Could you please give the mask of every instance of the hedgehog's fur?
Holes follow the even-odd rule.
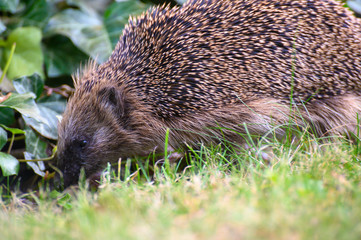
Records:
[[[223,138],[236,143],[242,143],[241,133],[245,133],[245,123],[250,134],[262,135],[272,129],[275,124],[287,123],[291,118],[302,127],[309,122],[318,134],[352,132],[357,124],[357,113],[361,113],[361,42],[361,29],[359,20],[334,0],[281,0],[277,1],[261,0],[190,0],[180,8],[155,7],[137,19],[130,19],[110,59],[100,66],[92,65],[75,80],[75,94],[70,100],[59,128],[59,159],[65,170],[65,180],[70,183],[77,179],[80,167],[84,167],[88,177],[98,171],[107,161],[114,162],[121,158],[150,154],[155,149],[163,151],[166,128],[170,129],[169,149],[183,148],[186,144],[193,146],[198,143],[211,143]],[[283,132],[280,128],[275,134],[282,136]],[[225,130],[219,131],[219,126]]]

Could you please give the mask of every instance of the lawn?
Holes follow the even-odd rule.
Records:
[[[340,137],[322,141],[308,137],[302,137],[297,141],[280,142],[276,140],[267,143],[272,149],[265,150],[270,157],[269,161],[264,161],[260,152],[266,143],[254,148],[233,153],[225,152],[220,147],[204,148],[194,152],[187,168],[177,169],[176,165],[156,165],[153,175],[147,172],[142,162],[138,162],[138,170],[129,171],[128,164],[121,164],[121,169],[115,169],[123,173],[124,179],[120,180],[111,173],[105,174],[100,188],[95,192],[87,190],[87,185],[81,182],[78,188],[69,189],[62,193],[46,189],[25,195],[12,193],[11,198],[2,200],[0,239],[348,239],[361,239],[361,166],[358,153],[359,141],[351,142]]]

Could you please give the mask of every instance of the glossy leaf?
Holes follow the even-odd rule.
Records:
[[[42,158],[46,158],[47,156],[46,152],[47,146],[46,142],[42,141],[40,138],[31,128],[27,127],[26,129],[25,127],[25,138],[26,150],[27,152],[32,154],[35,158],[39,159]]]
[[[0,19],[0,34],[6,30],[6,27],[2,21]]]
[[[7,108],[0,108],[0,124],[9,125],[13,124],[15,120],[14,111],[13,109]]]
[[[4,102],[0,103],[0,107],[8,107],[16,110],[22,114],[27,117],[30,117],[38,120],[39,121],[47,123],[47,122],[46,118],[42,117],[39,109],[34,100],[35,96],[35,94],[34,93],[30,93],[22,94],[12,93],[10,97],[6,100]]]
[[[72,9],[67,9],[52,17],[49,21],[45,31],[49,34],[54,33],[60,34],[66,36],[71,39],[74,45],[89,55],[94,59],[101,63],[108,59],[112,51],[111,44],[107,33],[102,21],[99,16],[78,10]]]
[[[58,120],[57,116],[61,115],[60,114],[50,108],[45,104],[45,105],[39,103],[37,106],[40,112],[41,117],[46,119],[48,121],[46,122],[45,122],[35,118],[23,116],[24,119],[26,123],[32,127],[39,133],[43,136],[50,139],[56,140],[57,138],[57,130]]]
[[[359,0],[348,0],[347,3],[348,6],[354,11],[358,14],[361,14],[361,1]]]
[[[15,128],[11,128],[4,125],[0,125],[1,127],[10,132],[13,134],[26,134],[24,133],[26,132],[21,129]]]
[[[108,7],[104,13],[104,23],[108,32],[108,34],[112,44],[113,49],[114,48],[119,39],[120,35],[121,35],[125,25],[128,23],[129,16],[135,16],[140,14],[148,9],[152,5],[143,3],[137,0],[127,0],[125,1],[115,2]]]
[[[37,74],[34,74],[30,76],[26,76],[19,78],[15,79],[13,82],[13,84],[15,88],[18,93],[23,94],[31,92],[35,94],[36,94],[37,97],[39,97],[43,90],[44,86],[44,82],[41,77]]]
[[[64,75],[69,75],[75,73],[77,69],[82,65],[80,64],[87,62],[90,57],[81,51],[72,43],[70,39],[64,36],[60,35],[54,35],[56,36],[43,40],[45,41],[44,50],[45,63],[46,67],[47,75],[50,77],[58,77]]]
[[[7,133],[4,129],[0,127],[0,152],[1,150],[5,145],[7,141]]]
[[[44,173],[45,167],[45,166],[43,162],[42,161],[38,161],[34,162],[28,161],[30,162],[26,162],[28,166],[30,166],[36,174],[37,174],[43,177],[45,176],[45,171]],[[24,157],[27,161],[28,160],[36,159],[33,154],[32,154],[28,152],[24,152]]]
[[[17,9],[18,3],[19,5],[19,0],[1,0],[0,3],[0,11],[7,11],[11,13],[15,13]]]
[[[41,48],[41,39],[42,37],[41,30],[35,27],[22,27],[14,30],[9,36],[7,40],[3,55],[3,59],[2,64],[4,65],[7,61],[9,59],[11,47],[16,42],[16,47],[15,52],[13,56],[7,74],[7,78],[12,79],[27,75],[31,75],[37,73],[44,76],[42,68],[43,64],[43,56]]]
[[[27,127],[25,129],[25,136],[26,152],[24,152],[24,156],[26,160],[38,159],[42,158],[46,158],[47,156],[46,152],[47,146],[46,142],[42,141],[40,137],[31,129]],[[45,171],[45,166],[43,162],[42,161],[38,161],[36,162],[27,162],[27,165],[31,167],[35,173],[41,176],[45,175],[44,169]]]
[[[24,26],[36,26],[40,28],[44,28],[47,23],[47,21],[53,13],[52,10],[54,7],[49,6],[52,2],[53,1],[39,0],[28,0],[24,2],[26,4],[24,12],[22,14],[21,19],[23,23]]]
[[[66,99],[60,95],[56,94],[51,94],[53,95],[41,97],[38,101],[38,105],[39,104],[44,107],[46,107],[58,113],[59,114],[63,114],[64,110],[65,112],[66,104]]]
[[[0,153],[0,167],[2,171],[3,176],[8,176],[17,174],[19,170],[19,161],[14,157],[8,154],[1,152]]]

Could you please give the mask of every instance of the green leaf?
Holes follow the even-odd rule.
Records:
[[[19,5],[19,0],[1,0],[0,3],[0,11],[7,11],[13,13],[15,13],[17,9],[18,3]]]
[[[67,193],[62,196],[58,198],[57,202],[58,204],[66,209],[72,209],[73,207],[71,203],[72,198],[70,194],[68,193]]]
[[[36,26],[40,28],[46,27],[45,26],[50,16],[54,14],[53,8],[54,10],[55,8],[48,5],[52,4],[52,2],[51,1],[41,0],[29,0],[25,1],[26,6],[25,7],[21,17],[21,21],[23,22],[23,26]]]
[[[46,142],[42,141],[40,138],[31,128],[27,127],[25,129],[25,137],[26,151],[34,156],[34,160],[35,159],[45,158],[48,157],[46,153],[47,146]]]
[[[47,119],[46,119],[40,115],[41,113],[34,100],[35,96],[35,94],[31,93],[22,94],[12,93],[10,97],[6,100],[4,102],[0,103],[0,107],[8,107],[16,110],[22,114],[23,116],[30,117],[42,122],[47,123]]]
[[[104,13],[104,23],[108,32],[109,37],[111,41],[113,48],[116,44],[117,43],[125,25],[128,23],[129,15],[133,16],[138,15],[148,9],[152,5],[143,3],[139,1],[129,0],[125,0],[127,1],[115,2],[108,7]]]
[[[112,47],[105,28],[101,20],[98,15],[83,12],[79,10],[67,9],[57,14],[50,19],[45,31],[50,34],[55,33],[61,34],[71,39],[74,45],[89,55],[94,59],[101,63],[108,59],[112,51]]]
[[[7,133],[4,129],[0,127],[0,150],[4,147],[7,141]]]
[[[81,11],[91,14],[97,14],[97,11],[100,12],[106,8],[108,4],[104,4],[104,0],[90,0],[92,1],[86,0],[65,0],[69,6],[74,6],[78,7]]]
[[[60,95],[58,94],[51,94],[53,95],[41,97],[38,101],[38,105],[39,104],[44,107],[46,107],[56,112],[60,115],[65,111],[66,105],[66,99]]]
[[[40,112],[40,116],[41,116],[47,120],[47,122],[41,121],[35,118],[23,116],[23,118],[27,124],[34,128],[35,130],[43,136],[47,138],[56,140],[57,138],[57,133],[58,117],[56,116],[60,116],[60,114],[48,107],[47,104],[40,103],[37,105]]]
[[[56,35],[52,37],[44,40],[44,51],[45,61],[47,72],[48,77],[56,77],[64,75],[69,75],[74,73],[79,67],[83,63],[88,62],[89,56],[84,53],[74,46],[70,39],[64,36],[60,35]]]
[[[6,130],[12,133],[13,134],[26,134],[24,133],[26,132],[21,129],[16,128],[12,128],[2,125],[0,125],[2,127]]]
[[[182,5],[188,0],[176,0],[177,3],[181,5]]]
[[[359,14],[361,14],[361,2],[356,0],[349,0],[348,2],[347,0],[347,5],[354,11]]]
[[[33,27],[22,27],[14,30],[9,36],[6,43],[7,44],[4,50],[2,64],[6,63],[9,57],[12,44],[16,42],[16,48],[6,76],[10,79],[12,79],[26,75],[31,75],[35,73],[39,73],[42,77],[44,76],[42,68],[43,62],[43,56],[41,48],[41,39],[42,37],[40,29]]]
[[[44,177],[45,175],[45,171],[44,173],[45,167],[45,166],[43,162],[41,161],[34,162],[28,161],[30,162],[26,162],[28,166],[30,166],[36,174],[41,176]],[[32,154],[28,152],[24,152],[24,157],[27,161],[28,160],[36,159],[36,157]]]
[[[34,74],[30,76],[26,76],[13,80],[13,83],[14,87],[19,94],[23,94],[31,92],[35,94],[36,94],[37,97],[39,97],[43,90],[44,86],[44,82],[42,78],[37,74]]]
[[[10,155],[2,152],[0,152],[0,167],[2,171],[3,176],[6,176],[15,175],[18,173],[19,169],[19,162],[17,159]]]
[[[8,126],[14,123],[15,121],[14,110],[9,108],[0,108],[0,124],[8,125]]]
[[[6,29],[6,27],[2,21],[0,19],[0,34],[4,32]]]
[[[26,152],[24,152],[24,158],[27,160],[37,159],[44,158],[48,157],[46,152],[47,148],[47,143],[41,140],[41,139],[31,128],[27,127],[25,129],[25,136]],[[45,174],[44,169],[45,171],[45,166],[43,161],[38,161],[36,162],[26,162],[28,166],[32,168],[35,173],[43,177]]]

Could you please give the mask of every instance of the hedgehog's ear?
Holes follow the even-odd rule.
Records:
[[[100,89],[98,93],[98,95],[102,103],[107,107],[111,108],[117,117],[122,118],[128,115],[128,110],[129,110],[127,101],[125,95],[125,94],[123,89],[118,89],[114,87],[105,87],[101,89]]]

